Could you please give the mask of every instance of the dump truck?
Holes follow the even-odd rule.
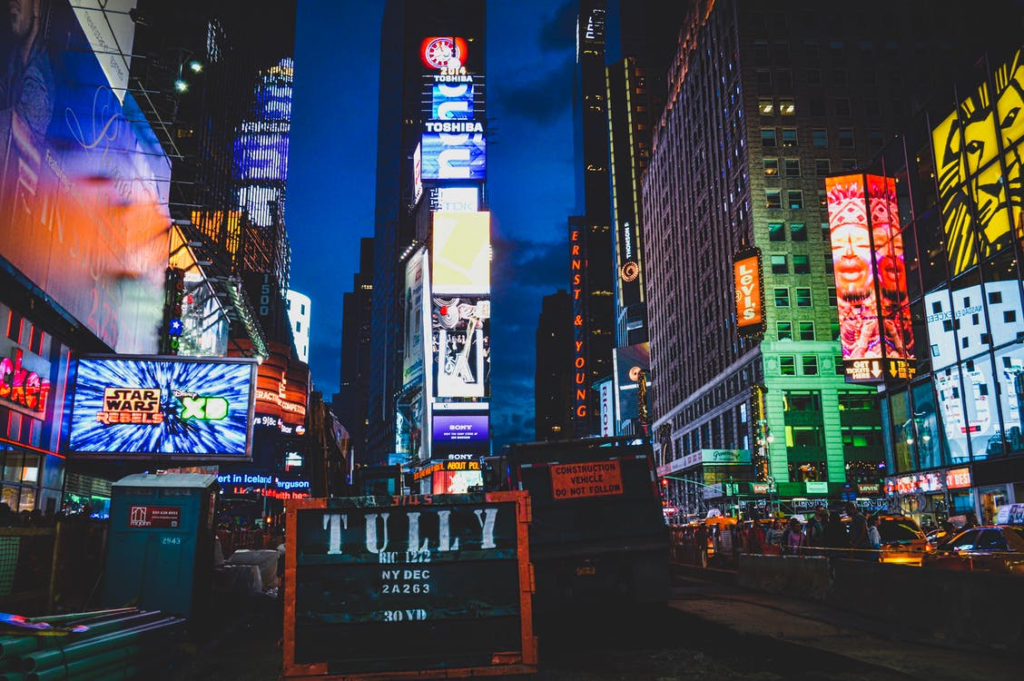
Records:
[[[508,487],[529,492],[532,518],[529,534],[530,558],[535,571],[535,612],[557,611],[567,607],[601,605],[622,607],[665,605],[669,590],[669,540],[650,442],[646,438],[618,437],[507,445],[497,466],[502,467]]]

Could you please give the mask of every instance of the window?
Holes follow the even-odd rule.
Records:
[[[787,288],[774,288],[775,307],[790,307],[789,289]]]
[[[830,159],[815,159],[815,165],[816,177],[821,178],[825,177],[831,172]]]
[[[796,376],[795,363],[795,356],[785,355],[779,356],[780,364],[780,374],[784,376]]]
[[[833,69],[831,77],[833,85],[844,87],[848,84],[848,72],[844,69]]]
[[[834,261],[830,253],[824,256],[824,269],[827,274],[834,274]]]
[[[842,355],[836,355],[834,359],[835,374],[838,376],[844,376],[845,374],[844,360]],[[838,338],[834,338],[833,340],[838,340]]]
[[[754,56],[756,61],[760,63],[765,63],[770,60],[769,45],[767,41],[755,41],[754,46]]]
[[[838,146],[841,148],[854,148],[854,131],[851,129],[845,128],[843,129],[839,129],[838,134]]]
[[[784,164],[785,176],[788,178],[800,177],[800,163],[799,159],[784,159],[783,164]]]
[[[805,255],[793,255],[794,270],[794,274],[810,274],[809,256]]]
[[[828,295],[829,305],[832,307],[837,307],[837,295],[835,287],[828,287]]]
[[[790,57],[789,46],[787,42],[776,41],[773,50],[774,52],[775,62],[781,64],[785,64],[789,62]]]
[[[791,71],[787,69],[780,69],[776,71],[775,78],[777,87],[780,92],[790,94],[793,92],[793,84]]]
[[[1016,311],[1012,310],[1007,310],[1003,312],[1003,318],[1005,323],[1010,324],[1016,323],[1017,320],[1016,315]]]
[[[763,128],[761,132],[762,138],[762,146],[768,148],[772,148],[777,146],[776,130],[773,128]]]
[[[883,132],[878,129],[872,129],[868,131],[868,141],[871,148],[876,149],[881,148],[884,144]]]
[[[792,116],[796,115],[795,106],[795,101],[792,99],[781,99],[779,103],[779,113],[783,116]]]
[[[809,114],[812,116],[820,117],[825,115],[824,99],[820,97],[812,97],[809,101]]]
[[[801,357],[802,361],[802,371],[803,375],[812,376],[818,375],[818,363],[817,356],[813,355],[805,355]]]
[[[797,147],[797,130],[794,128],[782,128],[782,147]]]
[[[811,307],[811,289],[799,287],[795,289],[796,293],[796,303],[797,307]]]
[[[773,100],[769,99],[760,99],[758,107],[761,114],[762,115],[770,116],[774,114],[774,105]]]
[[[835,101],[835,108],[837,116],[846,117],[852,116],[851,106],[849,98],[837,98]]]
[[[820,53],[818,44],[814,42],[806,42],[803,44],[804,56],[809,61],[816,61],[820,59]]]
[[[793,330],[791,322],[777,322],[777,330],[778,340],[793,340]]]
[[[29,351],[40,356],[42,354],[43,348],[44,332],[39,326],[33,325],[30,332],[29,347]]]
[[[865,99],[862,104],[866,115],[872,119],[879,119],[881,116],[881,108],[880,101],[876,99]]]
[[[767,92],[771,90],[772,82],[772,76],[770,70],[756,70],[756,79],[759,92]]]
[[[851,171],[856,170],[858,164],[856,158],[842,158],[841,161],[841,167],[843,171]]]
[[[788,267],[786,255],[771,255],[771,270],[773,274],[788,274]]]
[[[820,148],[825,148],[828,146],[827,137],[827,129],[812,129],[812,146]]]
[[[809,69],[806,73],[806,78],[807,84],[812,85],[821,85],[821,71],[818,69]]]
[[[790,230],[790,235],[793,242],[803,242],[807,241],[807,233],[805,223],[791,223]]]
[[[764,174],[771,177],[779,175],[779,163],[778,159],[772,158],[766,158],[763,160],[764,166]]]
[[[769,241],[780,242],[785,241],[785,236],[784,223],[780,222],[768,222],[769,234]]]
[[[821,411],[821,395],[819,391],[783,391],[784,412],[816,412]]]
[[[790,210],[798,210],[803,208],[803,194],[802,190],[787,190],[787,205]]]
[[[766,189],[765,191],[766,199],[766,207],[770,209],[779,209],[782,207],[781,190]]]
[[[831,340],[836,341],[840,339],[840,326],[838,322],[830,322],[830,336]]]
[[[827,209],[827,195],[825,189],[818,189],[818,199],[819,207],[823,209]]]
[[[301,332],[301,321],[297,321],[299,322],[296,322],[296,332],[302,333]]]
[[[814,322],[802,322],[804,321],[798,323],[799,329],[799,339],[803,341],[814,341],[815,337]]]

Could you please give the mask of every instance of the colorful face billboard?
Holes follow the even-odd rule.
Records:
[[[257,365],[254,360],[205,360],[110,357],[84,357],[78,361],[72,405],[68,450],[73,456],[130,459],[165,457],[192,459],[234,461],[249,460]]]
[[[761,250],[756,248],[748,248],[737,252],[734,257],[734,285],[737,316],[737,331],[740,336],[749,336],[763,333],[765,327],[761,259]]]
[[[7,18],[12,24],[0,33],[0,53],[21,56],[0,62],[0,223],[3,233],[2,256],[106,344],[122,353],[156,353],[163,308],[163,273],[167,263],[169,218],[167,211],[170,164],[133,97],[113,89],[67,0],[53,0],[40,12],[38,2],[15,3]]]
[[[489,392],[489,369],[490,365],[489,336],[490,300],[475,298],[441,298],[434,295],[431,319],[433,328],[432,341],[435,396],[440,397],[485,397]]]
[[[437,212],[433,216],[432,279],[431,285],[433,294],[488,294],[490,290],[490,212]]]
[[[464,132],[460,131],[448,132],[427,131],[423,133],[421,140],[423,159],[422,171],[424,180],[486,180],[486,141],[484,132]]]
[[[849,175],[825,179],[842,349],[847,378],[852,381],[879,382],[887,378],[905,380],[914,376],[914,345],[906,284],[903,246],[893,179],[868,175]]]
[[[1013,226],[1021,223],[1024,200],[1024,163],[1020,143],[1024,135],[1024,116],[1018,114],[1024,106],[1024,50],[1020,50],[1009,63],[1005,63],[994,72],[994,91],[984,82],[973,95],[962,100],[954,112],[931,130],[951,273],[956,276],[986,257],[1012,245]]]

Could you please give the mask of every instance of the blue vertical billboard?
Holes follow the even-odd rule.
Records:
[[[127,353],[157,352],[163,299],[163,273],[167,263],[169,218],[167,210],[170,164],[132,95],[113,89],[67,0],[25,1],[11,4],[0,31],[0,70],[0,221],[4,233],[0,255],[115,351]]]

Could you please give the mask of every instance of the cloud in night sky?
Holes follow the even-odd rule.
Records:
[[[571,105],[573,75],[575,66],[574,56],[570,55],[560,61],[556,67],[540,73],[532,80],[515,84],[507,87],[495,87],[496,97],[508,112],[541,123],[549,123],[567,110]]]
[[[557,8],[557,9],[541,27],[538,40],[539,46],[548,51],[560,51],[575,48],[575,36],[577,5],[572,2],[566,2]]]

